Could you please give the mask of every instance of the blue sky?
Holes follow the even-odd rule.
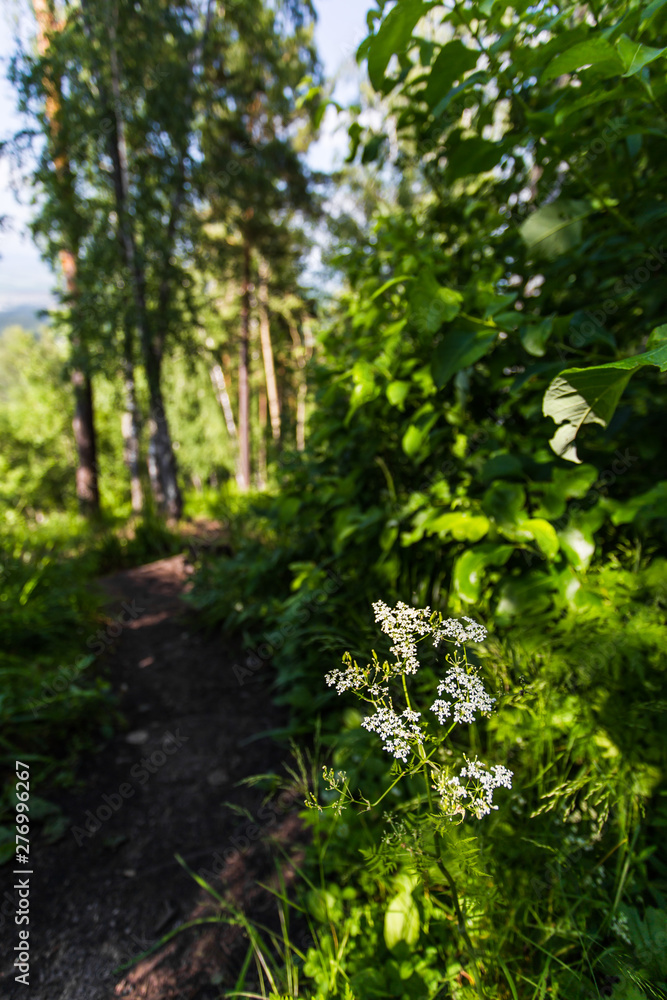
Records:
[[[6,216],[8,226],[0,232],[0,311],[24,304],[42,307],[49,305],[55,278],[48,266],[41,259],[26,230],[30,217],[30,189],[22,189],[18,203],[10,189],[9,163],[0,158],[0,216]],[[333,77],[345,63],[352,60],[357,46],[366,33],[365,13],[371,5],[370,0],[314,0],[319,17],[316,33],[318,47],[327,75]],[[21,119],[16,113],[16,97],[6,77],[8,61],[13,49],[12,32],[5,13],[0,16],[0,137],[9,136],[21,126]],[[330,109],[325,119],[322,137],[309,153],[309,161],[314,168],[327,169],[347,149],[345,136],[336,130],[335,113]],[[335,95],[341,101],[353,97],[342,81]]]

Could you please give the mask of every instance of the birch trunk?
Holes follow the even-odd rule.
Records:
[[[260,325],[260,334],[270,417],[273,440],[279,441],[281,433],[280,403],[275,372],[274,358],[270,332],[268,278],[268,266],[263,259],[259,266],[258,300]]]
[[[138,514],[143,510],[143,491],[140,470],[140,424],[137,400],[133,357],[132,328],[128,322],[125,333],[123,374],[125,397],[125,410],[121,421],[124,446],[124,460],[130,476],[131,502],[132,513]]]
[[[224,373],[222,368],[218,363],[210,370],[210,375],[214,390],[219,404],[222,410],[229,435],[233,442],[237,442],[237,431]]]

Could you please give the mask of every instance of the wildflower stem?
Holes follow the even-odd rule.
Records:
[[[436,864],[447,882],[451,893],[459,930],[464,941],[475,973],[475,984],[478,996],[482,1000],[486,1000],[482,984],[475,950],[467,930],[465,919],[460,903],[455,881],[443,861],[441,851],[441,840],[439,832],[435,828],[434,833],[434,845]],[[434,815],[434,807],[429,774],[425,768],[425,779],[429,809],[429,814]],[[425,760],[423,748],[419,747]]]
[[[401,676],[402,680],[403,688],[406,701],[406,706],[409,710],[412,707],[410,701],[407,686],[405,674],[403,672]]]

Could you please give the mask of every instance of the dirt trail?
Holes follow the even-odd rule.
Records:
[[[257,880],[269,881],[275,865],[269,838],[298,841],[298,798],[285,794],[262,807],[259,792],[233,786],[244,776],[280,767],[282,758],[269,739],[249,740],[253,735],[283,723],[269,699],[270,666],[240,684],[232,668],[244,658],[240,650],[190,630],[181,596],[188,579],[188,564],[181,555],[106,578],[101,582],[109,596],[109,618],[126,622],[104,664],[129,725],[98,752],[84,757],[79,771],[84,790],[51,794],[71,823],[63,839],[50,846],[33,837],[30,925],[31,965],[29,988],[14,981],[12,948],[17,942],[15,925],[5,923],[0,975],[0,997],[36,1000],[140,1000],[212,1000],[234,981],[230,978],[246,950],[239,930],[220,924],[186,930],[127,972],[114,971],[184,922],[213,913],[207,897],[173,857],[178,852],[220,892],[243,903],[264,920],[274,908],[271,898],[256,888]],[[256,823],[238,816],[222,804],[228,800],[248,808]]]

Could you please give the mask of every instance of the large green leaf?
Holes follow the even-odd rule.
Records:
[[[453,511],[441,515],[427,525],[427,534],[436,534],[443,539],[451,536],[457,540],[478,541],[488,532],[490,525],[488,518],[481,514],[476,514],[469,511]]]
[[[465,331],[452,331],[446,334],[435,350],[432,361],[432,370],[435,383],[438,388],[444,387],[451,378],[461,369],[471,366],[489,351],[496,339],[497,334],[492,331],[480,330],[475,332]]]
[[[473,68],[478,61],[479,53],[468,49],[459,39],[455,39],[443,46],[433,64],[426,87],[420,95],[432,109],[442,98],[448,94],[455,81],[461,79],[465,72]]]
[[[504,145],[477,137],[462,140],[451,152],[447,150],[447,177],[450,182],[465,176],[483,173],[490,171],[499,163],[504,151]]]
[[[520,226],[520,233],[529,248],[537,254],[551,259],[570,252],[581,244],[583,233],[582,221],[593,211],[591,204],[586,200],[561,198],[539,208],[528,217]]]
[[[548,317],[538,322],[534,322],[529,325],[520,328],[520,338],[523,346],[528,353],[537,357],[542,357],[546,352],[546,345],[548,340],[551,335],[553,326],[553,321],[552,317]]]
[[[440,285],[432,273],[427,270],[420,276],[419,280],[412,285],[409,296],[410,314],[419,334],[430,335],[436,333],[444,323],[449,322],[454,319],[461,309],[462,295],[458,292],[445,286]]]
[[[489,566],[504,565],[515,550],[512,545],[498,545],[491,543],[486,543],[477,546],[462,554],[455,564],[452,580],[457,594],[466,603],[474,603],[480,598],[483,571]]]
[[[565,51],[558,54],[548,65],[541,76],[540,81],[543,84],[562,75],[576,72],[590,66],[607,72],[611,75],[623,72],[624,66],[621,58],[611,43],[599,35],[597,35],[575,45]]]
[[[577,570],[583,571],[587,569],[595,551],[595,544],[591,533],[587,529],[571,526],[560,532],[559,539],[561,547],[570,564]]]
[[[386,87],[385,73],[392,56],[406,50],[414,29],[421,18],[434,5],[420,0],[402,0],[384,18],[376,35],[369,40],[367,51],[368,72],[373,87],[380,92]]]
[[[567,369],[553,380],[544,397],[543,404],[543,414],[553,419],[559,427],[550,443],[553,450],[568,461],[579,462],[574,441],[582,425],[589,423],[596,423],[607,427],[626,385],[634,372],[646,366],[656,366],[662,372],[667,371],[667,343],[643,354],[598,366]]]
[[[640,72],[645,66],[664,55],[667,49],[650,47],[631,40],[627,35],[622,35],[615,44],[625,67],[624,77],[628,77]]]

